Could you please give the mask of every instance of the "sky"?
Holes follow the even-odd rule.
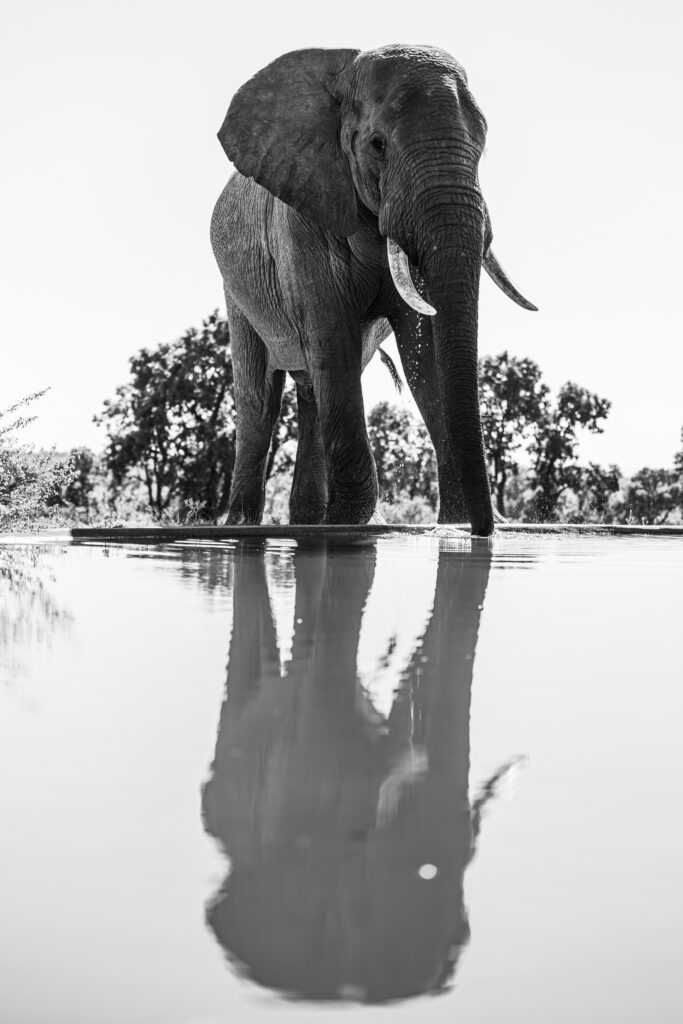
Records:
[[[544,0],[489,0],[484,4],[346,1],[342,6],[297,0],[240,4],[206,0],[59,0],[4,0],[0,37],[0,96],[4,97],[0,149],[0,328],[5,356],[0,383],[0,410],[27,393],[50,387],[26,436],[41,445],[102,447],[104,437],[91,419],[128,375],[128,360],[140,348],[173,339],[223,303],[222,286],[207,236],[212,207],[232,169],[215,137],[232,95],[245,80],[282,52],[310,46],[374,48],[392,42],[429,43],[449,51],[466,67],[471,88],[490,124],[479,176],[492,218],[497,256],[522,292],[540,308],[537,314],[518,309],[483,275],[480,310],[480,354],[509,353],[537,360],[551,389],[570,379],[613,401],[604,434],[582,441],[581,456],[632,472],[644,465],[671,465],[683,424],[679,254],[683,223],[683,134],[679,131],[683,80],[680,57],[683,9],[675,0],[550,3]],[[375,359],[364,375],[365,406],[396,397],[386,372]]]

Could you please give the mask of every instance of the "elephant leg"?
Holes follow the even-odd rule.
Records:
[[[268,351],[262,340],[240,311],[228,308],[228,315],[233,366],[236,415],[236,452],[227,520],[228,524],[257,524],[261,522],[265,499],[265,474],[273,430],[279,413],[285,377],[284,371],[269,369]]]
[[[328,500],[326,519],[327,523],[363,524],[368,522],[375,510],[378,496],[377,475],[367,433],[361,385],[361,342],[359,330],[344,323],[323,336],[309,339],[309,366],[327,464]]]
[[[297,381],[298,427],[298,443],[289,508],[291,524],[318,524],[324,520],[328,501],[327,471],[324,445],[313,392],[312,384],[309,380]]]
[[[439,500],[438,523],[465,523],[470,520],[454,459],[448,443],[441,403],[432,333],[429,320],[412,309],[408,309],[390,318],[406,379],[432,441],[436,455],[438,472]]]

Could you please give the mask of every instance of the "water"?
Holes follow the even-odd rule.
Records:
[[[469,539],[385,538],[296,545],[288,541],[134,547],[12,545],[0,549],[0,1018],[3,1024],[159,1024],[323,1020],[345,1008],[354,1020],[447,1022],[678,1022],[683,1012],[683,903],[681,801],[683,701],[680,644],[683,544],[675,539],[506,536],[472,549]]]

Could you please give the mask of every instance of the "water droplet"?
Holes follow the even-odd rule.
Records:
[[[418,873],[421,878],[425,880],[431,880],[435,878],[438,872],[437,867],[433,864],[425,863],[418,869]]]

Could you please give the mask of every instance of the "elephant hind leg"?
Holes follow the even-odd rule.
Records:
[[[323,522],[326,514],[328,499],[327,471],[324,445],[311,380],[306,376],[295,375],[297,386],[298,421],[298,445],[289,508],[291,524],[317,524]]]
[[[265,500],[265,481],[268,456],[274,428],[279,414],[285,377],[284,371],[270,369],[267,348],[248,320],[234,307],[228,307],[228,316],[233,366],[236,415],[236,452],[227,519],[228,524],[257,524],[261,522]]]

